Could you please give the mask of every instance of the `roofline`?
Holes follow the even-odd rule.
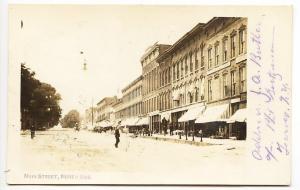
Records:
[[[143,79],[143,76],[141,75],[135,79],[121,90],[122,92],[122,93],[138,82]]]
[[[146,57],[152,52],[153,52],[154,49],[158,47],[165,46],[172,46],[169,44],[158,44],[158,42],[155,43],[151,46],[146,49],[145,52],[140,59],[140,62],[143,62],[141,61],[145,59],[145,57]]]
[[[231,17],[214,17],[211,19],[206,23],[199,23],[195,26],[188,32],[185,34],[178,40],[169,48],[164,52],[157,57],[157,61],[159,62],[166,58],[166,56],[167,56],[171,53],[177,48],[181,46],[183,42],[184,41],[190,37],[196,34],[199,30],[202,31],[210,26],[211,24],[220,19],[227,18],[233,18]]]

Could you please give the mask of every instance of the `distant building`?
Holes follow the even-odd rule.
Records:
[[[112,97],[106,97],[99,101],[96,106],[95,111],[96,122],[100,122],[105,120],[107,121],[111,121],[111,119],[115,119],[110,117],[113,117],[114,110],[113,109],[113,104],[116,103],[117,99],[117,97],[115,96]]]

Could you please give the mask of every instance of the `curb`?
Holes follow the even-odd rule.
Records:
[[[198,146],[205,146],[218,145],[222,145],[220,144],[215,144],[203,142],[192,141],[188,140],[180,139],[176,139],[161,137],[145,136],[138,136],[146,139],[151,139],[160,141],[164,141],[176,143],[181,144],[188,144]]]

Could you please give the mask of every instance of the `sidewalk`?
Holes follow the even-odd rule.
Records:
[[[179,139],[179,135],[172,135],[174,136],[158,134],[154,134],[151,136],[137,136],[139,137],[151,139],[156,140],[172,142],[177,143],[187,144],[199,146],[221,145],[225,145],[229,148],[244,146],[246,142],[245,140],[239,141],[241,140],[223,139],[216,139],[206,138],[202,138],[202,143],[200,137],[194,137],[194,141],[192,141],[192,136],[189,136],[187,140],[185,136],[181,136],[181,139]]]

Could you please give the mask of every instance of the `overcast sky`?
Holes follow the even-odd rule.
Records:
[[[20,6],[10,6],[9,37],[9,62],[23,62],[36,73],[37,78],[54,86],[63,98],[60,103],[64,114],[71,109],[77,109],[81,112],[88,107],[100,101],[102,97],[117,95],[119,91],[142,73],[141,65],[139,61],[146,48],[158,41],[159,43],[172,44],[187,32],[200,22],[207,22],[211,17],[208,10],[194,6],[187,7],[145,6],[116,6],[50,5],[38,6],[26,5]],[[83,70],[84,58],[87,63],[87,71]],[[21,30],[21,19],[24,23]],[[85,52],[80,55],[80,51]]]

